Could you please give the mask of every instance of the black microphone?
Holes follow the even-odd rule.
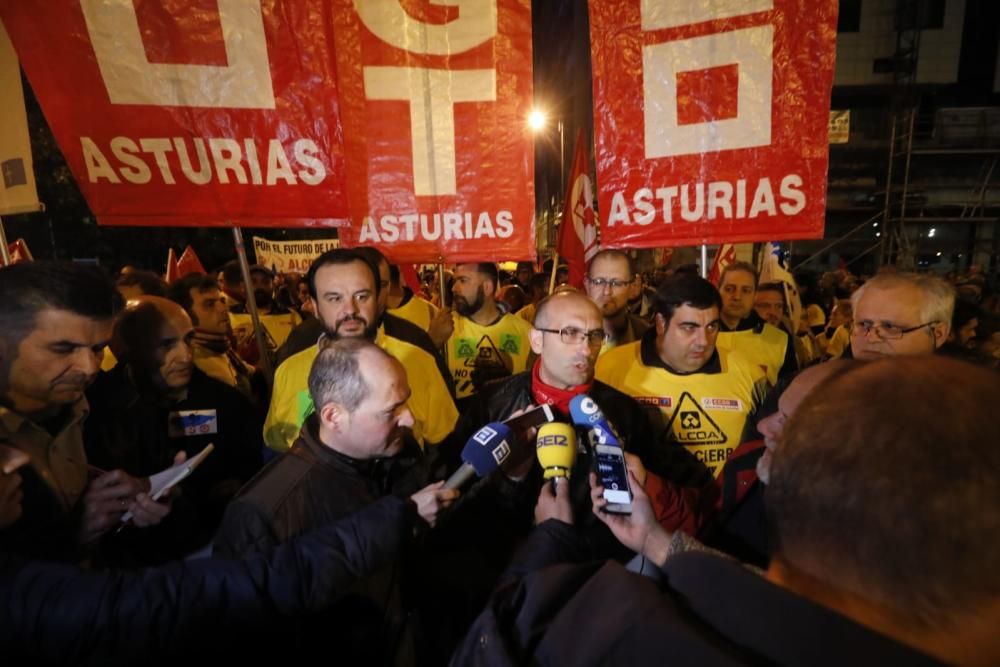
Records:
[[[511,438],[511,430],[503,424],[498,422],[493,422],[483,427],[470,437],[463,449],[461,455],[463,463],[448,479],[444,484],[444,489],[457,489],[474,477],[482,478],[493,472],[510,456],[511,450],[509,442]]]

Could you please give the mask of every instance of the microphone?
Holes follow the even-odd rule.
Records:
[[[576,439],[573,427],[567,424],[558,422],[552,422],[541,425],[538,430],[536,441],[536,454],[543,469],[545,479],[553,479],[557,477],[569,478],[577,454]]]
[[[570,415],[574,425],[586,430],[589,443],[592,448],[597,445],[622,446],[620,441],[611,428],[604,414],[595,401],[585,394],[578,394],[572,398],[569,405],[570,409]]]
[[[462,451],[461,456],[463,463],[448,479],[444,484],[444,489],[457,489],[474,477],[482,478],[488,475],[498,468],[510,455],[511,449],[509,442],[512,432],[507,426],[498,422],[492,422],[481,428],[469,438]]]

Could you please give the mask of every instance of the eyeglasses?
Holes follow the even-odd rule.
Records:
[[[923,328],[933,326],[940,323],[937,321],[933,321],[906,328],[901,327],[888,323],[877,324],[869,320],[861,320],[853,323],[852,328],[852,335],[867,336],[869,332],[874,331],[877,338],[884,340],[896,340],[902,338],[904,335]]]
[[[634,277],[628,280],[597,278],[588,278],[586,280],[591,285],[599,289],[603,289],[605,286],[609,286],[615,289],[620,289],[631,285],[634,280]]]
[[[586,339],[589,346],[594,347],[598,347],[602,345],[607,338],[607,333],[602,329],[596,329],[587,331],[574,327],[565,327],[558,330],[534,327],[539,331],[547,333],[559,334],[562,342],[566,344],[578,344]]]

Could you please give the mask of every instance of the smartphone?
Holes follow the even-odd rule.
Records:
[[[632,504],[632,495],[628,480],[628,475],[623,450],[618,446],[597,444],[594,449],[597,472],[600,482],[604,489],[603,496],[608,503],[603,510],[609,513],[618,514],[631,514]]]
[[[539,426],[546,423],[555,421],[554,413],[549,405],[543,404],[544,405],[535,406],[518,416],[507,419],[503,423],[516,434],[520,434],[530,428]]]

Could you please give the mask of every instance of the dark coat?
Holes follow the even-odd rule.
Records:
[[[750,665],[810,665],[815,667],[853,665],[937,665],[936,661],[770,582],[736,562],[707,553],[691,552],[674,556],[663,566],[664,585],[630,572],[614,562],[567,563],[579,557],[579,550],[571,527],[554,520],[540,526],[453,657],[453,666],[565,665],[575,667],[598,665],[660,665],[700,667]]]
[[[304,614],[320,611],[344,594],[354,582],[393,560],[411,534],[416,515],[411,503],[388,497],[336,523],[275,549],[269,557],[257,556],[244,561],[201,559],[135,572],[118,571],[88,574],[73,566],[22,560],[0,552],[0,651],[4,664],[93,664],[97,665],[176,664],[178,659],[187,658],[198,664],[260,664],[264,658],[287,660],[289,653],[283,635]]]

